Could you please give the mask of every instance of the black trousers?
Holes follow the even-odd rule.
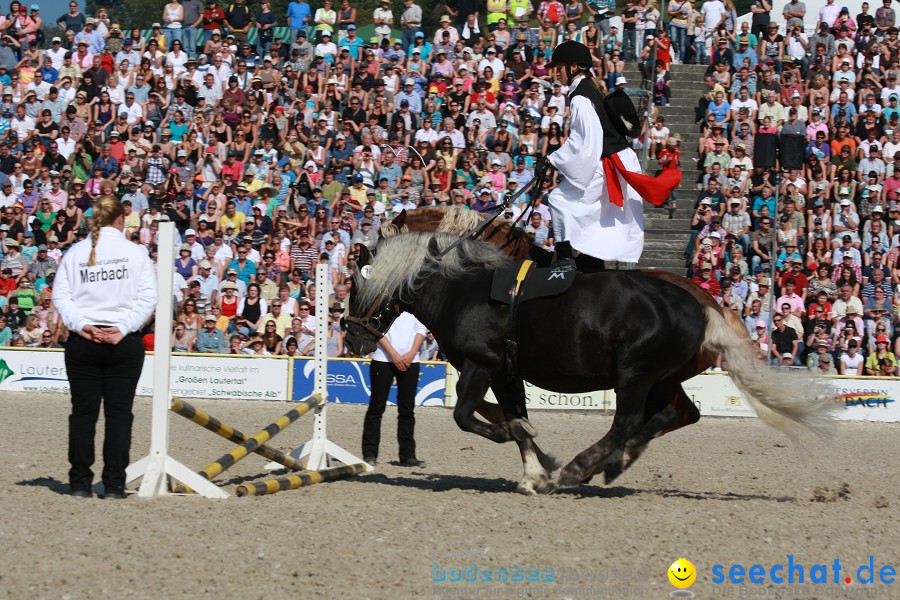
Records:
[[[413,363],[405,372],[399,370],[393,363],[372,360],[370,366],[371,397],[364,421],[362,443],[363,457],[378,457],[381,434],[381,425],[391,384],[396,377],[398,392],[398,417],[397,436],[400,461],[416,457],[416,446],[414,437],[415,421],[414,412],[416,391],[419,373],[419,363]]]
[[[69,418],[69,480],[72,490],[89,490],[93,482],[92,466],[95,459],[94,437],[102,399],[105,419],[102,480],[107,491],[123,491],[125,484],[125,472],[129,462],[133,418],[132,409],[135,392],[144,361],[144,348],[140,335],[128,335],[117,345],[99,344],[73,333],[68,340],[65,351],[65,360],[72,401],[72,412]]]

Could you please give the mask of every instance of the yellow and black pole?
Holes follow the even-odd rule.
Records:
[[[323,403],[321,395],[313,394],[275,421],[256,434],[250,437],[236,448],[215,461],[199,472],[200,476],[211,480],[257,449],[307,412]]]
[[[175,413],[236,444],[245,443],[249,438],[245,434],[202,410],[179,398],[173,398],[171,410]],[[253,452],[293,470],[302,470],[303,467],[300,462],[286,454],[267,445],[263,444]]]
[[[256,496],[272,494],[281,491],[295,489],[353,476],[366,471],[367,467],[365,463],[350,464],[321,470],[289,475],[257,482],[238,485],[235,491],[237,496]]]

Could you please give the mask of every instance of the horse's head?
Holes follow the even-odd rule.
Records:
[[[360,298],[366,296],[361,293],[366,283],[365,281],[372,267],[367,265],[360,267],[360,271],[355,281],[354,292],[350,298],[349,314],[342,321],[342,327],[345,332],[345,344],[350,351],[358,356],[368,355],[376,349],[377,342],[381,339],[401,312],[398,300],[383,293],[377,295],[370,301],[361,301]]]

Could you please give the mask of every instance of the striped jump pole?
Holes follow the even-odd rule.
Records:
[[[202,477],[209,480],[214,478],[257,449],[307,412],[321,405],[324,401],[321,395],[314,393],[284,415],[244,442],[233,450],[212,463],[198,473]]]
[[[235,492],[238,497],[248,496],[256,496],[272,494],[281,491],[308,487],[319,483],[333,481],[359,474],[367,470],[367,464],[362,462],[357,464],[339,466],[318,471],[311,471],[306,473],[294,474],[266,480],[238,485]]]
[[[250,438],[240,431],[177,397],[173,399],[171,410],[177,414],[236,444],[242,444]],[[293,470],[303,470],[301,463],[285,453],[264,444],[259,447],[253,452]]]
[[[223,422],[179,398],[173,396],[171,411],[236,444],[242,444],[250,438],[239,430]],[[303,465],[296,459],[267,445],[263,444],[253,452],[292,470],[303,470]],[[172,492],[182,494],[189,494],[195,492],[192,488],[184,483],[178,482],[173,485]]]

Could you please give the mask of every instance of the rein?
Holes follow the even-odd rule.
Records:
[[[478,239],[491,224],[509,207],[520,197],[535,188],[540,191],[547,176],[546,159],[545,155],[523,154],[517,154],[513,156],[529,156],[537,159],[535,166],[536,176],[528,183],[495,207],[481,211],[485,213],[492,210],[496,213],[485,220],[467,234],[461,237],[446,248],[437,256],[437,261],[441,259],[468,239]],[[507,236],[507,241],[512,240],[512,231],[516,224],[528,211],[534,207],[537,195],[535,194],[531,198],[527,207],[521,214],[518,219],[512,221]]]

